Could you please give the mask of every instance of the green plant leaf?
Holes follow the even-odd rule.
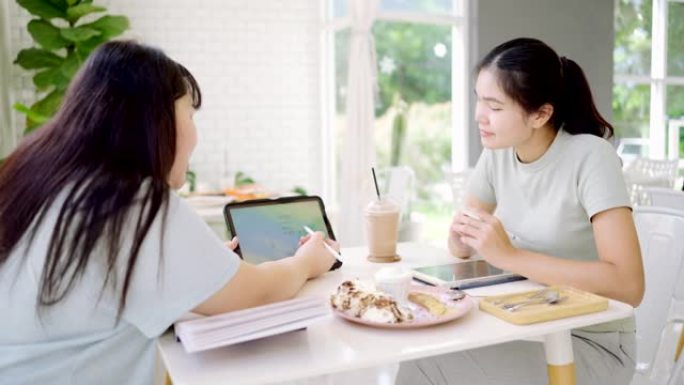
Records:
[[[70,52],[60,68],[61,72],[65,76],[70,80],[77,71],[82,63],[82,61],[79,55],[76,51],[72,51],[74,52]]]
[[[66,11],[66,10],[68,6],[68,2],[65,0],[47,0],[47,2],[51,3],[56,6],[60,9]]]
[[[25,114],[27,117],[27,127],[24,134],[29,133],[50,118],[37,112],[25,105],[20,103],[13,104],[14,109],[21,113]]]
[[[238,171],[235,176],[235,178],[234,185],[237,187],[245,185],[254,184],[255,182],[256,181],[244,173],[240,171]]]
[[[36,69],[59,66],[64,59],[61,57],[51,52],[44,49],[32,48],[22,49],[18,54],[14,62],[25,69]]]
[[[101,32],[103,37],[110,39],[121,34],[129,28],[129,20],[124,16],[109,16],[104,16],[91,23],[84,24],[80,27],[85,27],[95,29]]]
[[[61,104],[64,95],[64,91],[60,90],[54,90],[47,95],[43,98],[35,103],[31,106],[31,110],[35,112],[40,115],[47,117],[52,117],[59,108]]]
[[[51,86],[56,86],[63,82],[63,76],[60,67],[50,68],[39,72],[33,76],[33,82],[39,90],[44,90]]]
[[[74,23],[84,16],[93,13],[106,11],[106,8],[85,3],[86,4],[79,4],[74,6],[70,6],[66,11],[68,20],[72,23]]]
[[[301,186],[295,186],[292,191],[294,193],[301,196],[306,196],[307,194],[307,192],[305,188]]]
[[[42,19],[34,19],[29,22],[27,28],[34,40],[43,47],[49,50],[54,50],[66,47],[70,42],[61,37],[60,33],[60,29],[51,24],[50,22]]]
[[[61,36],[70,41],[76,42],[83,41],[87,40],[102,33],[98,30],[82,26],[79,27],[75,27],[62,29],[60,31]]]
[[[94,49],[108,40],[105,36],[100,35],[89,39],[84,41],[78,42],[76,44],[76,49],[83,59],[87,58]]]
[[[79,2],[79,0],[67,0],[67,5],[70,7],[78,4]]]
[[[41,0],[17,0],[17,4],[25,9],[32,14],[48,20],[55,18],[59,18],[66,19],[66,9],[59,6],[59,5],[49,1]]]

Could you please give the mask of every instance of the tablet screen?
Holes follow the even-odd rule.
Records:
[[[471,261],[455,263],[444,265],[432,266],[416,268],[415,270],[419,272],[436,278],[442,281],[451,282],[475,278],[499,275],[504,273],[504,271],[489,264],[486,261],[478,260],[476,261]]]
[[[239,250],[237,250],[244,260],[256,264],[267,261],[280,259],[294,254],[297,248],[299,239],[307,233],[302,226],[307,226],[316,231],[321,231],[329,237],[334,239],[326,223],[322,206],[318,199],[302,199],[291,201],[273,201],[251,204],[227,206],[226,211],[228,217],[232,223],[231,230],[239,237]]]

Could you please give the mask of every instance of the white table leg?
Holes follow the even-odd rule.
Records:
[[[571,331],[566,331],[549,334],[544,336],[544,345],[548,371],[549,385],[576,385],[576,375],[573,351],[572,346],[572,342]]]

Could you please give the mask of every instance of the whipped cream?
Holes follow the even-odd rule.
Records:
[[[358,318],[371,322],[395,324],[413,320],[413,313],[407,308],[398,304],[391,296],[376,290],[373,286],[367,285],[357,280],[343,282],[338,288],[336,292],[331,296],[330,301],[333,308],[352,316]]]

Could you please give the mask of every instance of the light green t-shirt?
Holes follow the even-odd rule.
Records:
[[[621,169],[621,163],[613,147],[607,140],[588,134],[571,135],[560,129],[549,149],[538,159],[531,163],[520,163],[513,148],[483,151],[470,180],[468,192],[480,201],[496,205],[495,214],[510,234],[512,243],[517,247],[553,256],[575,260],[594,261],[599,259],[590,218],[596,214],[612,208],[631,206]]]
[[[152,384],[156,352],[155,346],[156,338],[185,313],[194,308],[221,288],[233,277],[239,266],[239,257],[230,251],[194,211],[176,195],[171,192],[162,250],[160,214],[155,220],[141,247],[129,288],[126,306],[120,321],[115,323],[119,297],[107,289],[100,298],[105,263],[104,254],[94,255],[84,274],[63,300],[47,308],[39,315],[36,302],[40,279],[47,250],[61,204],[58,200],[47,212],[30,247],[26,236],[0,267],[0,384],[52,384],[65,385],[88,384]],[[134,223],[124,224],[124,243],[130,244]]]

